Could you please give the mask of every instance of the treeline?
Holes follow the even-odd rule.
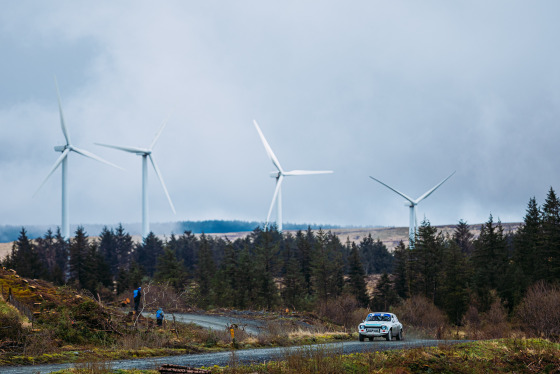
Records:
[[[516,233],[505,232],[500,222],[494,222],[492,215],[481,227],[480,235],[475,239],[464,221],[460,221],[451,236],[445,236],[424,220],[418,231],[414,248],[409,250],[401,243],[394,253],[394,267],[392,279],[384,278],[377,286],[378,291],[382,289],[389,305],[396,305],[402,299],[417,295],[424,296],[445,312],[453,323],[459,324],[470,306],[475,306],[479,312],[487,312],[493,303],[498,302],[511,312],[522,300],[528,288],[539,281],[557,285],[560,281],[560,201],[551,187],[543,206],[539,207],[534,197],[530,199],[523,224]]]
[[[264,229],[257,227],[246,237],[233,241],[223,238],[200,235],[187,231],[163,241],[152,233],[136,245],[121,224],[115,229],[103,228],[98,240],[90,240],[81,226],[70,241],[65,241],[59,233],[49,232],[32,242],[23,228],[3,265],[14,269],[22,276],[49,280],[57,284],[66,284],[110,297],[114,287],[120,295],[150,280],[169,283],[178,290],[185,290],[191,303],[199,307],[265,308],[269,309],[290,307],[300,310],[315,310],[342,296],[354,299],[358,305],[377,310],[386,310],[417,294],[426,297],[447,314],[451,322],[460,324],[469,307],[475,306],[479,312],[487,312],[494,303],[499,302],[511,312],[520,303],[529,287],[537,282],[560,283],[560,201],[551,187],[543,205],[539,206],[534,198],[530,199],[523,223],[516,233],[504,232],[502,224],[491,216],[480,228],[480,235],[475,238],[466,222],[460,221],[451,235],[445,235],[426,220],[419,227],[413,248],[400,243],[392,254],[383,243],[368,236],[357,244],[347,239],[344,243],[329,231],[300,230],[295,233],[279,233],[275,227]],[[365,279],[367,274],[380,274],[372,292],[367,292]]]
[[[199,307],[267,308],[288,307],[299,309],[312,309],[317,302],[326,302],[345,293],[355,295],[364,307],[369,303],[364,277],[366,273],[391,272],[394,258],[383,243],[368,236],[358,244],[348,241],[344,244],[332,232],[306,230],[282,235],[275,227],[265,229],[257,228],[244,238],[233,241],[223,238],[192,234],[189,230],[163,241],[151,232],[141,243],[134,244],[130,236],[120,224],[116,229],[103,228],[98,240],[90,240],[84,229],[79,227],[70,241],[65,241],[58,230],[54,235],[50,230],[43,236],[34,241],[29,239],[25,229],[21,229],[18,240],[14,242],[11,254],[4,260],[4,265],[17,271],[20,276],[45,279],[58,284],[68,284],[74,287],[109,296],[114,286],[119,294],[128,291],[151,279],[157,282],[167,282],[178,290],[189,289],[190,299]]]

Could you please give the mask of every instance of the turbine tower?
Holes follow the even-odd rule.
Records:
[[[58,167],[58,166],[62,164],[62,213],[61,234],[67,241],[70,237],[69,210],[69,198],[67,190],[68,170],[68,156],[70,152],[74,152],[86,157],[99,161],[122,170],[122,168],[113,164],[90,152],[79,148],[72,144],[69,133],[65,124],[60,96],[57,82],[55,77],[55,84],[57,93],[61,127],[67,144],[60,146],[55,146],[54,151],[62,153],[53,166],[43,181],[33,195],[34,197]]]
[[[414,248],[414,243],[416,232],[417,227],[416,214],[416,207],[420,202],[426,198],[431,194],[445,182],[455,174],[455,171],[452,173],[438,184],[431,189],[415,200],[411,198],[405,194],[395,189],[379,180],[375,178],[370,176],[370,178],[376,181],[404,198],[408,201],[406,204],[410,209],[409,234],[409,246],[411,249]]]
[[[98,145],[123,151],[135,154],[142,157],[142,234],[144,238],[150,233],[149,225],[148,202],[148,159],[149,159],[162,186],[170,206],[174,214],[176,213],[175,209],[158,167],[152,155],[152,150],[166,125],[166,121],[164,121],[155,136],[149,148],[128,147],[98,143],[94,143]]]
[[[276,168],[278,172],[272,172],[270,176],[276,179],[276,186],[265,224],[265,229],[267,228],[272,210],[276,201],[277,203],[277,226],[279,231],[282,232],[282,212],[281,185],[284,177],[289,176],[311,175],[318,174],[329,174],[334,172],[332,171],[314,171],[300,170],[284,171],[262,132],[255,119],[253,122],[268,155],[273,164]]]

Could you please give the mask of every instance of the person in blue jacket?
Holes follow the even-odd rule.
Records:
[[[138,287],[138,289],[134,290],[133,294],[134,302],[134,309],[137,314],[140,305],[141,295],[142,297],[141,287]]]
[[[157,324],[158,326],[162,326],[164,317],[164,313],[162,309],[161,308],[157,310],[156,315]]]

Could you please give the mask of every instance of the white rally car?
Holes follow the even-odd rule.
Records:
[[[385,337],[387,341],[391,341],[394,336],[398,340],[403,340],[403,327],[394,313],[370,313],[362,323],[361,322],[358,328],[359,336],[359,340],[363,342],[366,337],[371,341],[376,337],[382,336]]]

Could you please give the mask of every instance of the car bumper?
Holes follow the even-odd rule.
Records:
[[[375,329],[371,329],[367,328],[369,329],[362,329],[358,330],[359,334],[368,337],[379,337],[387,335],[387,333],[390,331],[388,330]]]

